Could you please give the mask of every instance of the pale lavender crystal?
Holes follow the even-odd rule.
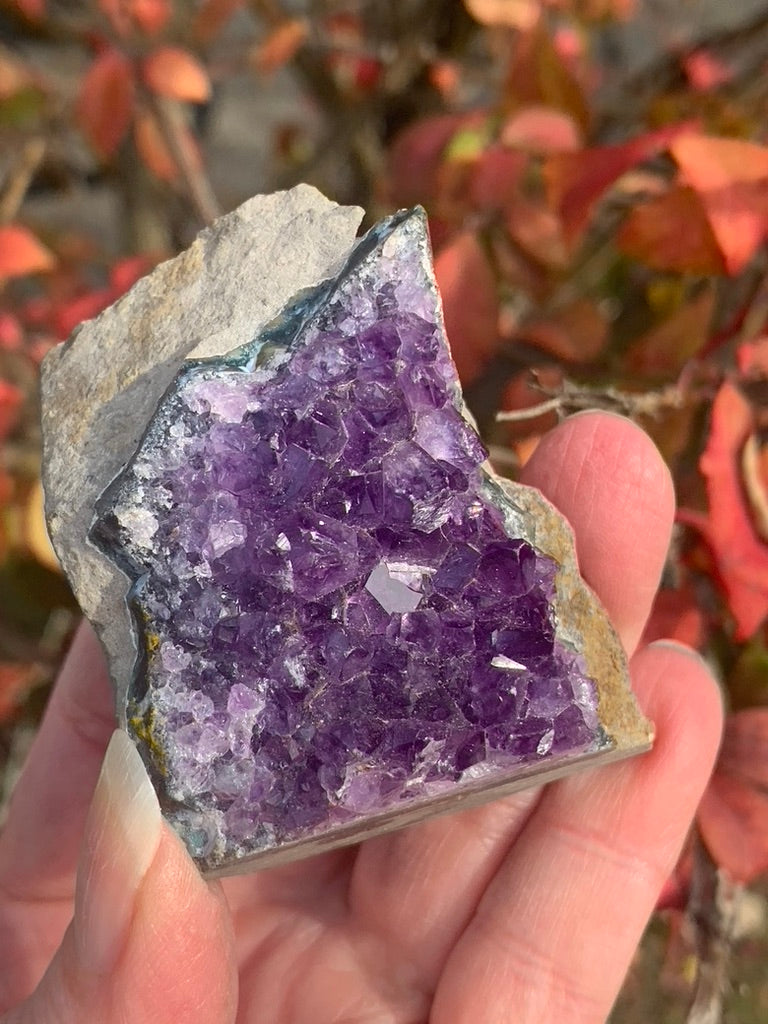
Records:
[[[396,214],[362,240],[338,280],[300,298],[263,336],[228,359],[190,364],[164,398],[136,456],[103,497],[92,537],[134,580],[131,599],[143,651],[129,696],[128,721],[161,790],[163,808],[201,864],[213,867],[467,784],[481,775],[597,750],[606,744],[597,714],[596,689],[580,657],[557,638],[553,604],[557,565],[514,534],[509,500],[482,467],[486,451],[462,414],[456,375],[445,343],[421,213]]]

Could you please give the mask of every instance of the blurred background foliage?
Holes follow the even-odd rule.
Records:
[[[96,315],[157,262],[184,247],[204,224],[253,193],[310,181],[336,200],[363,205],[369,222],[395,208],[421,202],[428,212],[451,345],[469,399],[499,470],[514,475],[558,417],[594,406],[633,416],[653,435],[674,476],[680,509],[665,577],[645,638],[673,637],[699,648],[721,679],[729,716],[722,753],[685,854],[668,884],[613,1019],[617,1022],[768,1020],[764,878],[768,861],[768,3],[754,0],[444,0],[0,0],[0,807],[5,802],[77,619],[77,609],[47,542],[42,513],[37,385],[39,361],[83,319]]]

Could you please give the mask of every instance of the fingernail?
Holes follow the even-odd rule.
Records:
[[[137,892],[158,848],[162,825],[158,801],[138,751],[124,730],[115,730],[109,743],[88,815],[77,878],[74,927],[76,947],[83,967],[99,974],[108,974],[119,958],[125,943],[134,911]]]
[[[700,663],[708,668],[706,661],[699,652],[690,646],[673,639],[660,639],[652,642],[648,645],[651,648],[670,651],[687,657]]]

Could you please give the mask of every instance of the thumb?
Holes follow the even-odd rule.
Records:
[[[33,995],[7,1019],[7,1024],[81,1024],[84,1020],[98,1024],[167,1024],[224,1024],[235,1019],[237,983],[234,965],[232,931],[225,902],[218,886],[206,884],[178,839],[162,821],[157,798],[137,750],[125,732],[118,730],[112,734],[89,812],[78,869],[74,918],[51,965]]]

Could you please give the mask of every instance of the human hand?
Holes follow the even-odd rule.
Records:
[[[648,439],[628,421],[602,414],[584,414],[568,420],[543,440],[525,471],[525,482],[538,486],[573,524],[582,573],[603,601],[630,655],[635,692],[658,733],[652,753],[298,863],[218,883],[205,883],[174,834],[164,824],[139,758],[122,733],[113,738],[112,700],[101,652],[89,628],[81,629],[59,679],[0,837],[0,1011],[2,1024],[227,1024],[402,1024],[601,1023],[606,1019],[660,889],[674,864],[713,763],[722,722],[718,692],[701,659],[678,645],[658,644],[636,651],[662,568],[672,523],[673,497],[670,477]],[[108,742],[109,749],[94,796],[94,787]]]

